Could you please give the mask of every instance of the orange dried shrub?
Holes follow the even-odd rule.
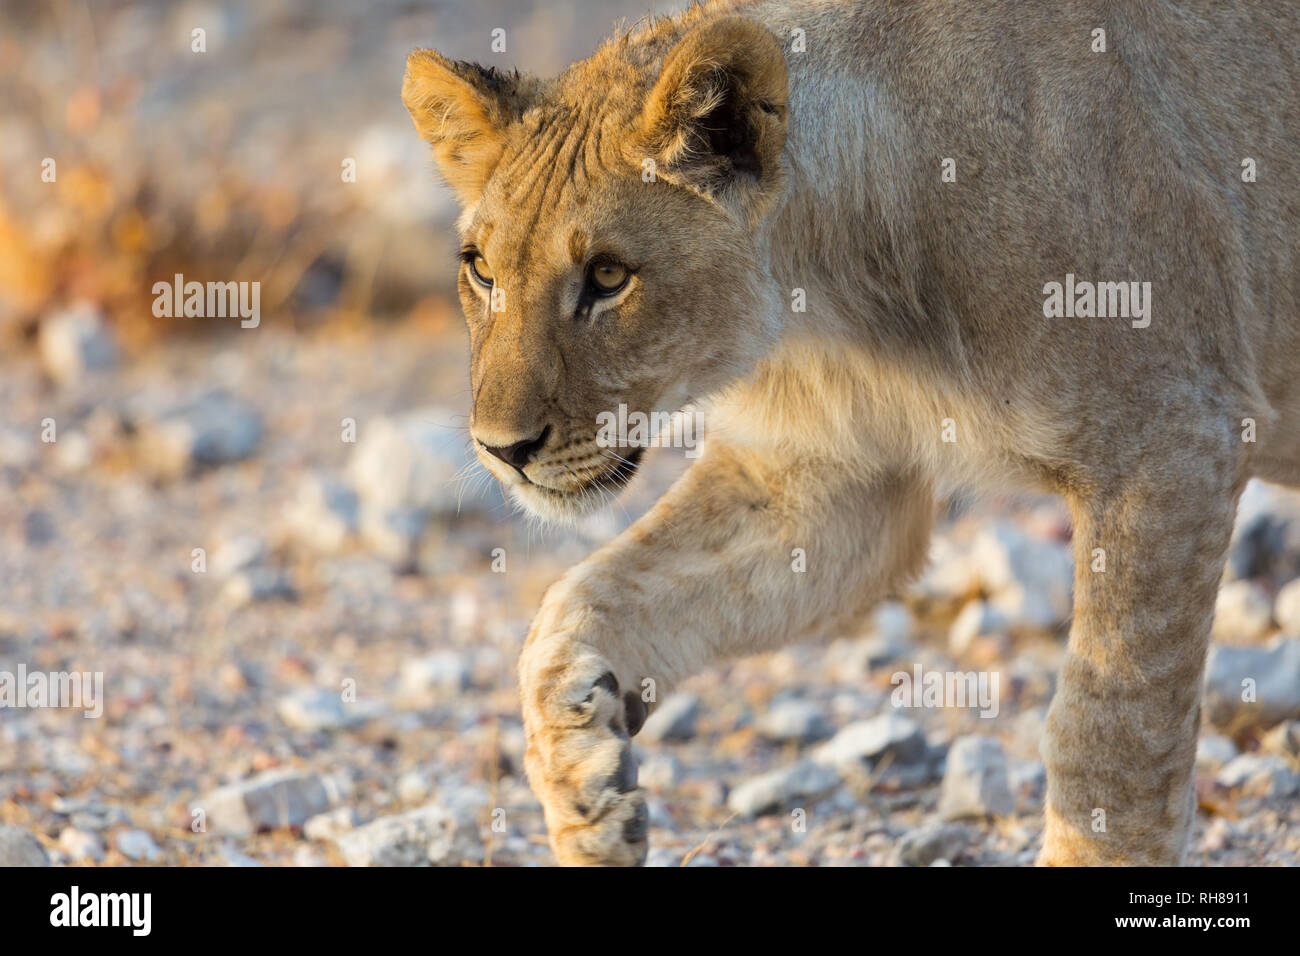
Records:
[[[48,258],[33,244],[29,229],[13,217],[0,195],[0,340],[7,343],[21,335],[26,320],[38,310],[40,306],[50,298],[54,282]]]

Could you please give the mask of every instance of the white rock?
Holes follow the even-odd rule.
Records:
[[[383,509],[362,505],[360,529],[362,538],[368,546],[385,559],[400,568],[411,568],[417,566],[420,541],[428,524],[428,512],[413,508]]]
[[[262,418],[257,409],[242,399],[221,391],[211,391],[193,400],[172,407],[156,417],[150,416],[139,422],[137,442],[147,466],[162,476],[178,476],[200,467],[212,467],[242,460],[252,455],[261,441],[263,430]]]
[[[891,764],[910,764],[920,761],[926,754],[926,742],[923,732],[915,722],[893,709],[873,718],[855,722],[844,727],[830,740],[816,749],[812,759],[819,764],[837,768],[840,772],[847,773],[864,769],[877,762],[887,754],[891,755]]]
[[[985,590],[992,594],[1020,586],[1048,601],[1057,621],[1064,621],[1070,614],[1073,579],[1073,560],[1069,547],[1059,541],[1032,537],[1011,522],[999,521],[980,530],[972,544],[970,560]]]
[[[293,865],[300,868],[309,868],[326,867],[330,865],[325,856],[309,845],[301,845],[294,850]]]
[[[37,463],[38,459],[37,449],[39,444],[35,436],[35,432],[15,426],[0,426],[0,467],[9,467],[21,470],[31,467]]]
[[[898,601],[884,601],[873,611],[871,620],[870,637],[879,642],[881,648],[893,654],[903,654],[909,649],[914,627],[912,615],[907,606]]]
[[[1008,781],[1017,805],[1027,810],[1037,810],[1041,808],[1046,787],[1046,773],[1044,765],[1038,760],[1011,760],[1008,773]]]
[[[39,351],[45,370],[54,381],[62,385],[72,384],[91,372],[110,368],[117,363],[118,351],[112,335],[103,322],[102,315],[96,306],[86,303],[79,304],[48,317],[40,323],[38,338]]]
[[[966,826],[954,823],[930,823],[908,832],[900,839],[897,848],[897,860],[902,866],[917,867],[931,866],[941,861],[951,861],[963,850],[969,841],[970,835]]]
[[[401,670],[401,681],[403,692],[416,695],[438,692],[454,694],[472,687],[472,668],[461,653],[453,650],[441,650],[428,655],[405,662]]]
[[[406,803],[416,803],[427,800],[433,790],[433,783],[431,775],[427,772],[419,770],[412,770],[405,773],[399,778],[397,786],[397,794],[400,800]]]
[[[1271,754],[1252,754],[1241,754],[1221,770],[1216,780],[1220,785],[1232,789],[1240,789],[1248,795],[1259,797],[1292,797],[1300,794],[1300,775],[1293,771],[1285,759]]]
[[[350,806],[340,806],[307,819],[303,827],[304,836],[310,840],[335,841],[344,834],[354,829],[360,821],[356,810]]]
[[[677,827],[676,821],[666,807],[659,799],[647,798],[646,803],[646,808],[649,824],[653,828],[670,832],[675,832]]]
[[[1048,708],[1044,706],[1028,707],[1012,719],[1012,747],[1015,752],[1025,755],[1039,755],[1042,739],[1045,733]]]
[[[799,801],[815,799],[833,790],[840,782],[839,775],[833,768],[808,761],[801,761],[789,766],[775,770],[744,782],[735,788],[728,797],[728,805],[736,813],[746,818],[784,809]]]
[[[437,796],[438,803],[456,817],[462,825],[469,826],[477,830],[480,819],[488,808],[488,790],[481,785],[452,782],[442,784],[438,787]]]
[[[48,855],[39,840],[29,832],[14,826],[0,825],[0,867],[42,867],[50,865]]]
[[[1028,630],[1053,631],[1065,620],[1059,612],[1059,608],[1047,594],[1021,584],[1015,584],[999,591],[990,598],[990,604],[1004,619],[1003,627],[1011,626]]]
[[[1226,817],[1216,816],[1209,822],[1201,839],[1200,848],[1203,852],[1218,852],[1231,846],[1239,831],[1231,823]]]
[[[637,738],[644,743],[654,743],[689,740],[695,736],[698,717],[700,709],[700,701],[696,695],[687,693],[677,693],[669,696],[648,716]]]
[[[241,608],[255,603],[278,600],[291,601],[296,598],[296,593],[288,576],[278,569],[261,566],[252,566],[236,572],[228,577],[222,587],[221,594],[222,600],[232,608]]]
[[[776,703],[756,722],[756,729],[766,737],[774,741],[803,743],[824,738],[833,733],[833,729],[815,704],[800,699],[787,699]]]
[[[970,549],[943,535],[936,535],[932,540],[929,558],[926,569],[917,585],[918,591],[929,598],[949,598],[968,594],[978,586],[979,575],[971,556]]]
[[[277,711],[286,724],[302,730],[338,730],[359,726],[377,715],[381,708],[378,704],[369,705],[358,702],[344,701],[340,692],[316,688],[305,688],[293,692],[281,698],[277,706]]]
[[[469,826],[466,820],[436,802],[398,815],[383,817],[341,836],[337,841],[338,848],[350,866],[399,866],[456,865],[464,861],[482,861],[483,842],[477,828]]]
[[[856,680],[875,667],[908,655],[912,651],[911,637],[913,629],[912,615],[906,606],[896,601],[887,601],[879,605],[873,613],[870,626],[866,635],[856,640],[835,641],[827,650],[827,664],[846,681]]]
[[[115,838],[115,845],[121,854],[134,861],[141,861],[152,862],[161,858],[162,852],[150,835],[144,831],[136,829],[130,829],[118,833]]]
[[[652,790],[668,790],[675,786],[682,778],[682,764],[670,753],[651,754],[639,762],[638,774],[640,786]]]
[[[360,510],[358,496],[345,482],[334,476],[317,472],[303,476],[295,498],[285,513],[286,524],[294,538],[319,551],[326,553],[337,553],[360,531]]]
[[[442,408],[428,408],[391,418],[383,417],[360,423],[358,441],[348,466],[348,476],[367,510],[384,513],[412,510],[434,514],[454,514],[462,508],[474,508],[479,502],[477,487],[483,482],[474,480],[467,467],[473,460],[467,431],[454,425],[464,417]]]
[[[1248,484],[1239,501],[1237,518],[1225,573],[1229,579],[1274,578],[1279,581],[1287,581],[1300,574],[1300,497],[1293,492],[1252,479]]]
[[[654,846],[652,845],[649,849],[644,866],[648,868],[679,867],[683,853],[679,850]]]
[[[1264,736],[1260,742],[1262,750],[1291,761],[1300,761],[1300,721],[1290,720],[1282,723],[1275,727]]]
[[[75,430],[68,430],[59,433],[58,438],[54,445],[54,454],[55,464],[61,471],[72,474],[76,474],[88,468],[94,459],[94,446],[85,433]]]
[[[238,572],[251,568],[264,562],[269,554],[265,540],[258,535],[248,534],[240,534],[222,541],[214,551],[209,566],[210,571],[218,577],[226,578]]]
[[[96,862],[100,862],[104,859],[105,851],[104,844],[98,835],[93,832],[67,827],[60,834],[58,843],[61,850],[68,855],[71,860],[78,861],[90,860]]]
[[[954,740],[948,753],[938,809],[939,815],[946,820],[1008,815],[1014,811],[1014,801],[1010,789],[1006,757],[1001,744],[996,738],[980,735],[965,735]]]
[[[477,630],[485,615],[484,601],[477,592],[470,590],[458,590],[450,599],[448,611],[452,632],[458,634],[472,634]]]
[[[292,769],[277,769],[264,772],[254,777],[221,787],[207,794],[195,807],[205,810],[208,827],[215,831],[240,837],[275,828],[302,825],[310,818],[328,810],[345,799],[350,789],[345,780]]]
[[[1300,637],[1275,639],[1264,647],[1212,645],[1207,659],[1204,702],[1206,715],[1213,725],[1235,730],[1240,726],[1270,727],[1284,720],[1300,717]]]
[[[1216,640],[1231,642],[1256,642],[1266,637],[1272,629],[1272,606],[1266,591],[1257,583],[1247,580],[1238,580],[1225,583],[1218,592],[1212,631],[1212,637]]]
[[[1289,582],[1281,588],[1275,600],[1273,613],[1276,620],[1285,635],[1292,636],[1300,636],[1300,577]]]
[[[964,654],[975,639],[982,636],[1006,633],[1008,622],[1005,614],[987,602],[977,599],[967,603],[952,624],[949,633],[949,651],[955,655]]]
[[[219,855],[222,862],[225,866],[233,868],[262,868],[265,864],[248,855],[243,853],[229,843],[222,843],[219,848]]]
[[[1205,771],[1216,771],[1235,758],[1238,754],[1238,749],[1233,741],[1225,736],[1207,733],[1202,733],[1198,740],[1196,756],[1196,767]]]

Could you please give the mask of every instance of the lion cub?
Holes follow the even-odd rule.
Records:
[[[1300,207],[1293,194],[1300,171],[1300,18],[1268,0],[1150,5],[1077,0],[1031,7],[1005,0],[974,5],[736,1],[710,3],[618,36],[553,80],[506,74],[420,50],[409,57],[402,98],[464,208],[459,289],[471,333],[472,433],[480,459],[524,509],[560,521],[600,504],[634,475],[641,450],[598,442],[596,421],[622,406],[650,414],[708,402],[710,434],[703,453],[648,514],[549,589],[519,660],[528,777],[544,807],[553,849],[563,864],[638,864],[647,852],[647,814],[629,744],[647,714],[639,689],[652,679],[658,694],[714,662],[837,630],[904,585],[923,565],[937,497],[959,483],[1015,483],[1064,495],[1073,514],[1076,563],[1071,643],[1042,748],[1049,775],[1044,864],[1167,864],[1181,861],[1193,815],[1192,777],[1204,653],[1238,495],[1251,475],[1294,485],[1300,478]],[[806,553],[807,573],[790,573],[793,548]]]

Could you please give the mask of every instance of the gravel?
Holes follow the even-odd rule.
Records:
[[[969,651],[975,640],[980,637],[1004,633],[1011,621],[1001,610],[982,600],[974,600],[965,606],[954,621],[949,631],[949,650],[955,655],[959,656]]]
[[[1000,741],[992,736],[966,735],[956,739],[948,752],[938,811],[939,815],[946,820],[1006,816],[1013,812],[1015,803],[1010,788],[1006,756]]]
[[[1252,796],[1279,798],[1286,798],[1300,795],[1300,775],[1295,772],[1284,758],[1269,754],[1242,754],[1226,765],[1216,777],[1216,782],[1230,789],[1239,789]]]
[[[393,866],[458,865],[465,862],[476,862],[482,860],[482,848],[476,830],[469,821],[438,804],[430,804],[401,814],[381,818],[345,834],[338,839],[338,847],[349,866]]]
[[[1210,722],[1216,726],[1234,730],[1250,727],[1266,729],[1284,720],[1300,716],[1300,638],[1278,638],[1264,647],[1212,645],[1207,661],[1205,684],[1205,711]]]
[[[117,850],[130,860],[138,862],[154,862],[160,860],[162,856],[162,852],[154,840],[147,832],[140,830],[126,830],[116,834],[115,843]]]
[[[971,833],[965,825],[952,823],[929,823],[917,829],[905,833],[898,843],[898,861],[902,866],[917,867],[930,866],[941,860],[951,862],[959,855],[971,839]]]
[[[798,802],[822,796],[839,785],[840,777],[833,769],[810,761],[801,761],[790,766],[774,770],[738,785],[729,796],[728,805],[735,813],[748,817],[781,811]]]
[[[49,865],[49,858],[44,848],[34,835],[17,827],[0,825],[0,867],[40,867]]]
[[[1285,584],[1278,592],[1273,607],[1273,615],[1284,634],[1292,636],[1300,636],[1300,577]]]
[[[346,787],[339,782],[313,773],[286,769],[265,772],[252,778],[222,787],[208,794],[197,806],[206,812],[207,823],[214,831],[235,836],[247,836],[263,830],[302,825],[310,818],[328,809],[345,795]]]
[[[845,772],[867,768],[888,756],[891,762],[906,764],[913,763],[923,758],[926,752],[926,742],[923,732],[916,722],[894,711],[890,711],[870,719],[856,722],[843,728],[830,740],[815,751],[814,758],[819,763],[839,768]]]
[[[244,460],[253,454],[262,439],[263,423],[260,411],[245,400],[216,388],[192,400],[176,404],[158,414],[148,414],[134,424],[138,434],[137,445],[145,468],[155,474],[167,477],[181,476],[205,467],[214,467]]]
[[[756,724],[757,730],[770,740],[776,742],[806,743],[822,739],[831,735],[834,729],[826,719],[817,705],[810,701],[795,699],[786,699],[775,704],[760,717]]]
[[[40,356],[46,372],[59,385],[73,385],[90,374],[110,369],[116,365],[119,351],[112,332],[104,325],[104,318],[98,307],[90,303],[83,302],[51,315],[40,323],[38,340]]]
[[[104,671],[105,718],[52,709],[5,711],[0,734],[0,863],[136,865],[549,865],[542,812],[524,777],[515,662],[545,588],[649,505],[686,463],[667,449],[646,456],[645,472],[603,520],[543,533],[512,512],[465,454],[461,341],[398,325],[356,347],[330,333],[288,335],[269,318],[230,348],[192,340],[167,343],[144,356],[121,347],[115,364],[53,389],[39,348],[0,357],[0,484],[0,666]],[[1042,768],[1036,752],[1064,649],[1061,554],[1069,554],[1059,505],[1017,501],[944,517],[923,585],[882,606],[828,646],[800,645],[715,666],[664,699],[633,742],[651,814],[651,861],[669,865],[1020,865],[1032,860],[1041,834]],[[1300,863],[1300,801],[1290,794],[1300,697],[1299,644],[1282,601],[1272,606],[1283,635],[1270,643],[1216,642],[1208,670],[1199,785],[1217,788],[1198,814],[1193,864]],[[973,708],[891,706],[894,673],[980,670],[1001,673],[998,718],[984,721]],[[1285,534],[1252,537],[1252,582],[1270,594],[1292,579]],[[1005,619],[1005,633],[977,636],[958,659],[950,636],[972,598]],[[386,475],[378,447],[404,448]],[[39,440],[45,417],[59,422],[56,442]],[[1243,677],[1255,679],[1255,701],[1241,700]],[[356,421],[355,445],[341,435],[341,419]]]
[[[59,849],[74,861],[88,861],[98,863],[104,861],[105,847],[101,838],[95,833],[73,827],[67,827],[60,834],[58,842]]]
[[[679,693],[668,696],[649,716],[639,733],[638,739],[646,743],[680,742],[690,740],[696,735],[696,727],[700,712],[700,701],[696,695]]]
[[[1244,643],[1258,642],[1267,636],[1273,628],[1272,617],[1272,603],[1267,592],[1258,582],[1249,580],[1239,580],[1226,583],[1221,587],[1217,597],[1212,635],[1215,640]]]

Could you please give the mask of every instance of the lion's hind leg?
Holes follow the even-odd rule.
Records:
[[[1042,751],[1048,772],[1046,832],[1040,863],[1055,865],[1170,865],[1182,862],[1194,812],[1193,769],[1200,712],[1201,683],[1215,601],[1245,470],[1245,455],[1228,416],[1218,416],[1187,432],[1164,459],[1116,470],[1092,494],[1071,496],[1075,525],[1075,616],[1062,678],[1051,707]]]

